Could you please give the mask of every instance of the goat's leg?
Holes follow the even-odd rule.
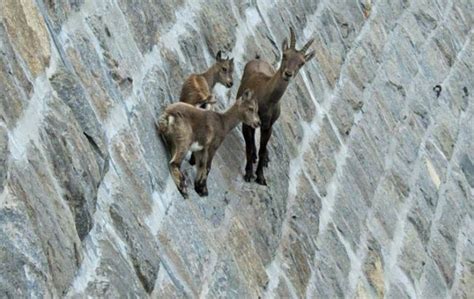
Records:
[[[251,127],[244,124],[243,123],[242,130],[244,136],[246,147],[246,163],[244,179],[246,182],[250,182],[253,177],[253,165],[255,159],[256,161],[256,152],[255,141],[254,134],[255,136],[255,131],[256,130]]]
[[[191,166],[192,164],[194,167],[196,159],[195,158],[194,152],[192,152],[191,155],[189,162]]]
[[[179,150],[175,145],[171,147],[173,150],[172,154],[172,158],[170,162],[170,171],[173,179],[179,191],[182,195],[184,198],[188,198],[187,188],[186,184],[186,180],[184,174],[181,172],[180,167],[183,160],[185,156],[186,152],[185,150]]]
[[[200,179],[200,183],[201,193],[197,192],[202,196],[208,196],[207,180],[212,164],[213,158],[215,154],[216,150],[217,149],[209,149],[206,156],[203,153],[202,161],[206,160],[205,163],[205,171],[203,168],[202,172],[202,176]]]
[[[213,159],[216,152],[216,149],[212,148],[213,149],[209,149],[208,153],[207,162],[207,168],[206,179],[209,174],[212,164]]]
[[[261,130],[261,137],[259,153],[259,158],[256,173],[257,177],[256,182],[261,185],[267,185],[263,170],[265,163],[265,157],[267,154],[267,144],[271,136],[272,132],[272,127],[269,127],[271,128]]]
[[[202,196],[206,196],[208,195],[208,191],[206,183],[207,177],[207,162],[208,154],[207,150],[203,150],[196,153],[197,173],[195,181],[195,190],[202,198]]]
[[[255,133],[255,129],[251,129],[253,130],[252,139],[253,140],[252,147],[252,163],[257,163],[257,151],[255,141],[255,136],[254,138]]]
[[[270,162],[269,155],[268,151],[265,151],[265,154],[262,159],[263,167],[268,167],[268,163]]]

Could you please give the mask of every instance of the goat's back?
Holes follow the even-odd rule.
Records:
[[[244,76],[246,72],[247,73],[261,73],[269,77],[272,77],[275,73],[275,69],[267,62],[263,60],[259,59],[255,59],[250,61],[246,64],[246,65],[244,69]]]
[[[187,78],[183,84],[180,96],[180,101],[186,103],[193,105],[198,105],[206,102],[211,96],[211,94],[207,82],[203,76],[195,74],[193,74]]]
[[[159,126],[170,129],[176,129],[179,127],[183,127],[196,128],[203,125],[209,120],[210,116],[209,117],[210,112],[193,106],[189,104],[181,102],[177,102],[169,105],[160,117],[159,122]]]
[[[237,97],[240,97],[247,88],[252,90],[260,94],[259,86],[271,79],[275,72],[274,68],[267,62],[259,59],[255,59],[248,62],[245,66],[238,92],[237,93]]]
[[[172,139],[176,142],[182,144],[191,145],[191,143],[197,141],[201,146],[209,144],[215,137],[216,133],[222,131],[220,120],[219,112],[209,111],[198,108],[186,103],[178,102],[168,106],[160,117],[158,122],[159,132],[168,139]]]

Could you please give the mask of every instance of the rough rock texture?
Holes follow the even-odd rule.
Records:
[[[468,298],[474,296],[474,145],[473,2],[469,0],[372,1],[371,8],[356,1],[299,1],[103,0],[1,0],[0,11],[0,297],[154,297],[302,298],[371,297]],[[280,58],[279,48],[291,24],[297,33],[299,45],[314,36],[316,57],[302,69],[282,99],[282,115],[275,126],[270,145],[271,164],[267,172],[268,187],[243,183],[244,147],[239,128],[233,131],[219,150],[209,180],[210,197],[201,199],[192,191],[190,200],[181,199],[168,173],[166,152],[155,130],[154,122],[166,104],[176,101],[185,75],[206,69],[218,49],[226,49],[236,60],[235,79],[241,76],[244,63],[258,53],[276,66]],[[217,87],[221,110],[232,104],[236,91]],[[183,165],[191,179],[196,174],[187,162]]]

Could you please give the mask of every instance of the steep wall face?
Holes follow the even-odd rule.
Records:
[[[3,0],[0,4],[0,296],[17,296],[198,297],[394,297],[466,297],[474,292],[473,198],[474,178],[472,0],[375,1],[366,11],[357,1],[233,1],[181,1]],[[281,100],[282,112],[269,145],[271,162],[267,174],[268,187],[243,182],[244,150],[240,129],[235,129],[219,150],[209,179],[210,197],[200,198],[192,191],[190,200],[181,199],[168,173],[166,153],[153,124],[164,107],[178,98],[180,85],[187,74],[202,71],[214,61],[211,54],[225,48],[236,59],[236,83],[246,62],[257,53],[277,66],[280,46],[290,24],[296,29],[299,45],[314,36],[316,57],[302,69]],[[221,110],[233,103],[236,90],[218,89]],[[187,162],[183,167],[192,179],[194,171]],[[434,86],[442,87],[438,96]]]

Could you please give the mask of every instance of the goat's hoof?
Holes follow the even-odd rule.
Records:
[[[189,196],[188,195],[186,187],[182,188],[184,187],[180,187],[179,190],[179,191],[183,197],[184,199],[188,199]]]
[[[244,175],[244,181],[247,182],[251,182],[254,177],[253,174],[249,173],[248,173]]]
[[[266,157],[263,157],[262,162],[262,166],[264,167],[268,167],[268,165],[270,161],[269,157],[268,156],[264,156]]]
[[[202,186],[195,186],[195,190],[198,194],[199,196],[203,197],[208,196],[208,190],[206,186],[200,187]]]
[[[256,183],[257,183],[261,185],[267,186],[266,179],[262,176],[257,176]]]
[[[257,163],[257,156],[258,155],[254,154],[252,156],[252,163]]]

